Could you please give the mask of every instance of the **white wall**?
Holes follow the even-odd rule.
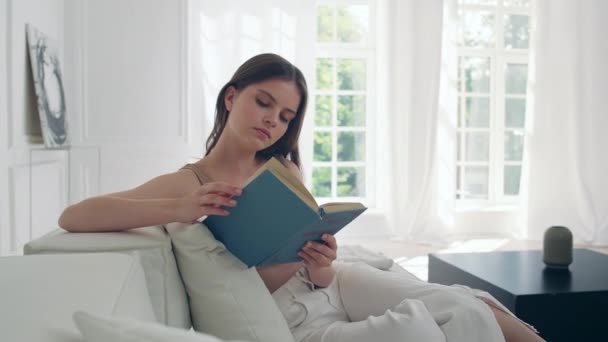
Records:
[[[200,156],[203,144],[199,133],[202,118],[190,109],[188,86],[189,61],[187,47],[187,13],[188,1],[160,0],[123,0],[90,1],[68,0],[66,8],[66,62],[73,67],[73,72],[66,82],[67,92],[73,95],[70,106],[73,110],[70,120],[74,147],[71,160],[71,202],[77,201],[94,194],[112,192],[132,187],[154,176],[177,169],[191,156]]]
[[[34,0],[20,1],[2,0],[0,4],[0,23],[2,34],[0,40],[0,75],[0,146],[0,253],[5,254],[19,252],[22,245],[33,237],[40,236],[48,231],[48,222],[56,219],[61,209],[67,204],[67,151],[51,151],[42,149],[39,122],[26,47],[25,32],[25,24],[29,22],[52,38],[62,59],[64,24],[64,2],[60,0]]]
[[[23,244],[57,227],[57,218],[65,206],[90,196],[130,188],[160,174],[177,169],[192,157],[200,156],[203,150],[202,115],[196,111],[203,106],[188,93],[190,63],[187,38],[189,0],[0,0],[0,134],[0,255],[20,253]],[[25,23],[30,23],[54,39],[63,70],[71,146],[68,150],[45,150],[42,145],[33,88],[25,46]]]

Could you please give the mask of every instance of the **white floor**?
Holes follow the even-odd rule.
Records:
[[[474,239],[454,242],[445,248],[418,243],[411,241],[406,241],[375,238],[356,238],[338,237],[338,241],[339,245],[360,245],[374,251],[379,252],[394,260],[400,265],[423,280],[427,280],[428,253],[449,253],[480,252],[516,250],[538,250],[542,249],[542,242],[538,241],[499,239]],[[602,253],[608,254],[608,246],[596,247],[575,244],[574,248],[587,248]]]

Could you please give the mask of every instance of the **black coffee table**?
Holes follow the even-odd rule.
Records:
[[[447,285],[460,284],[487,291],[519,317],[539,330],[542,336],[549,341],[608,341],[608,255],[584,249],[574,249],[574,260],[568,270],[551,270],[544,267],[541,251],[512,251],[481,253],[429,254],[428,281]]]

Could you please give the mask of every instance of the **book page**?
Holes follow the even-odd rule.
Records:
[[[261,167],[261,169],[268,169],[297,195],[304,201],[313,209],[318,210],[319,206],[312,195],[300,180],[287,168],[279,161],[273,157],[266,164]],[[258,172],[255,173],[254,176],[257,176]]]
[[[326,213],[332,213],[344,211],[348,211],[357,209],[361,209],[366,208],[362,203],[354,202],[335,202],[331,203],[327,203],[320,206]]]

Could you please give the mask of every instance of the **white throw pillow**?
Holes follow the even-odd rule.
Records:
[[[221,340],[213,336],[182,329],[169,327],[158,323],[154,323],[139,321],[131,318],[96,314],[83,311],[76,311],[73,316],[74,322],[84,337],[86,342],[106,342],[110,341],[115,342],[221,342]]]
[[[255,268],[249,268],[228,251],[223,244],[217,241],[205,225],[200,223],[190,224],[171,223],[165,226],[173,242],[177,264],[188,294],[191,317],[194,329],[226,339],[236,339],[260,342],[293,342],[293,337],[284,318]]]

